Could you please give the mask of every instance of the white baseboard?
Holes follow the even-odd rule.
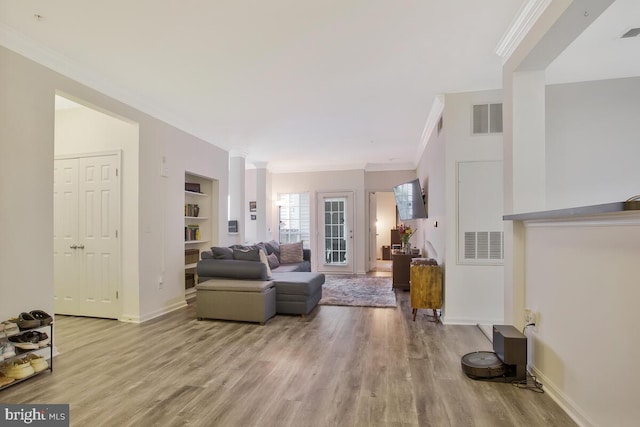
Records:
[[[187,302],[185,300],[181,300],[168,306],[140,316],[122,315],[118,320],[123,322],[134,323],[140,323],[145,322],[169,313],[183,308],[187,306]]]
[[[573,420],[577,424],[582,427],[596,427],[596,424],[592,422],[576,404],[572,400],[556,387],[554,383],[541,372],[533,366],[529,366],[531,373],[536,376],[537,380],[542,383],[545,391]]]
[[[446,312],[443,318],[443,324],[452,325],[486,325],[503,324],[503,319],[489,319],[467,318],[446,316]]]

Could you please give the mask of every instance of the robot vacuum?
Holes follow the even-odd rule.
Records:
[[[466,354],[462,357],[461,364],[463,372],[470,378],[476,380],[505,381],[521,381],[526,379],[527,338],[514,327],[509,325],[493,325],[493,346],[494,352],[484,351],[478,351]]]
[[[481,351],[474,352],[463,355],[461,362],[464,373],[472,379],[485,379],[503,377],[506,371],[506,365],[500,360],[495,352]]]

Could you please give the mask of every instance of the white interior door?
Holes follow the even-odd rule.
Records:
[[[120,159],[118,155],[98,156],[56,160],[56,173],[59,177],[54,184],[54,222],[59,229],[54,232],[54,250],[58,253],[54,255],[55,285],[55,313],[108,318],[118,318],[119,312],[118,296],[120,285],[120,255],[119,240],[120,210],[120,182],[118,174]],[[74,176],[73,169],[77,170]]]
[[[53,240],[54,252],[54,308],[56,313],[69,314],[74,312],[77,301],[77,291],[78,281],[77,277],[78,265],[77,249],[78,243],[78,159],[62,159],[54,161],[54,236]]]
[[[354,239],[354,199],[353,192],[342,192],[338,193],[318,193],[317,199],[318,213],[318,243],[317,258],[318,271],[330,273],[339,273],[346,274],[355,272]]]

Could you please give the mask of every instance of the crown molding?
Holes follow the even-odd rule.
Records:
[[[495,49],[495,53],[502,58],[503,64],[507,61],[516,48],[524,38],[552,1],[553,0],[530,0],[523,5],[508,29],[502,37]]]
[[[97,72],[88,68],[53,50],[43,46],[7,25],[0,22],[0,45],[43,66],[52,70],[72,80],[131,107],[205,141],[214,144],[199,132],[193,125],[129,91],[110,82]]]
[[[424,127],[421,136],[420,143],[417,149],[416,158],[420,159],[436,126],[438,121],[442,114],[444,109],[445,98],[443,94],[437,94],[435,97]]]

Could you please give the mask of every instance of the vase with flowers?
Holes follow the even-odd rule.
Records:
[[[399,233],[403,248],[405,254],[411,254],[411,248],[410,239],[416,230],[415,230],[408,226],[402,224],[397,227]]]

